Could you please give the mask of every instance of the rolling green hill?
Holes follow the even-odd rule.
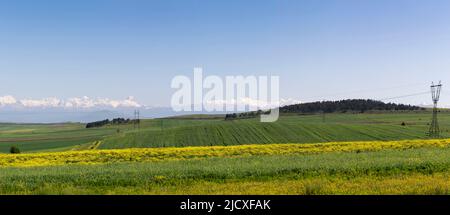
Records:
[[[131,131],[109,137],[103,140],[99,147],[101,149],[146,147],[164,147],[173,146],[178,147],[195,146],[229,145],[252,144],[285,143],[311,143],[335,141],[382,140],[416,139],[425,138],[429,126],[430,112],[401,112],[383,113],[347,114],[340,113],[321,115],[293,115],[283,116],[275,123],[262,123],[255,119],[247,119],[227,121],[215,119],[208,120],[178,119],[162,119],[147,121],[139,131]],[[448,130],[450,126],[450,114],[442,111],[441,116],[442,137],[450,137]]]
[[[111,125],[98,128],[86,129],[84,124],[0,124],[0,153],[8,153],[11,146],[18,146],[22,152],[63,151],[68,150],[130,148],[155,147],[171,147],[226,145],[255,144],[282,143],[314,143],[336,141],[382,140],[420,139],[426,137],[431,115],[430,111],[419,111],[399,112],[348,113],[314,114],[305,115],[293,114],[283,114],[276,123],[262,123],[257,119],[242,119],[225,121],[223,117],[211,116],[201,116],[143,120],[139,129],[133,129],[133,125]],[[450,112],[442,110],[439,116],[442,130],[442,137],[450,137]],[[406,125],[402,126],[403,121]]]
[[[55,151],[69,150],[77,145],[84,144],[103,139],[107,136],[115,133],[115,130],[110,128],[105,128],[97,130],[91,130],[85,129],[83,124],[71,123],[65,124],[0,124],[0,153],[8,153],[11,146],[18,146],[22,152]]]

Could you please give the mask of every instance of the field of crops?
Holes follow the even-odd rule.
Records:
[[[212,146],[220,146],[250,144],[291,143],[312,143],[342,141],[359,141],[421,139],[425,138],[429,126],[430,112],[414,112],[412,113],[335,114],[320,115],[284,116],[275,123],[261,123],[256,119],[251,119],[231,121],[215,120],[182,120],[178,119],[168,120],[153,120],[151,126],[145,126],[138,132],[132,132],[111,136],[105,139],[98,148],[105,149],[146,147],[159,147]],[[450,115],[447,111],[440,114],[440,119],[443,137],[450,137]]]
[[[197,159],[174,160],[155,162],[104,162],[104,164],[81,164],[26,167],[2,167],[0,173],[0,194],[7,194],[194,194],[351,194],[450,194],[450,147],[445,144],[432,144],[427,146],[390,149],[371,151],[330,152],[309,154],[261,155],[230,157],[216,157]]]
[[[24,152],[56,151],[69,150],[78,145],[89,143],[102,139],[113,134],[115,134],[116,130],[111,128],[105,128],[97,130],[91,130],[85,129],[83,124],[73,123],[68,123],[64,124],[0,124],[0,153],[8,153],[11,146],[19,147]]]
[[[312,143],[346,141],[362,141],[424,139],[429,126],[430,112],[411,112],[401,113],[394,113],[337,114],[317,115],[298,115],[282,116],[277,123],[261,123],[256,119],[225,121],[221,118],[204,116],[182,117],[171,119],[155,119],[143,120],[139,130],[134,130],[132,125],[106,126],[101,128],[85,129],[83,124],[70,123],[64,124],[0,124],[0,153],[8,153],[11,146],[17,146],[23,153],[80,150],[96,148],[105,149],[164,147],[207,146],[222,146],[252,144],[295,143]],[[450,112],[441,112],[440,119],[443,137],[450,137]]]
[[[284,116],[276,123],[261,123],[255,119],[227,121],[214,117],[185,117],[170,119],[155,119],[143,120],[140,129],[133,129],[132,125],[108,126],[85,130],[84,125],[75,123],[59,124],[0,124],[0,159],[0,194],[293,194],[450,194],[450,138],[450,117],[447,111],[439,114],[443,139],[428,139],[426,135],[430,112],[410,112],[404,113],[330,114],[324,115],[296,115]],[[20,155],[8,153],[11,146],[17,146],[21,151]]]

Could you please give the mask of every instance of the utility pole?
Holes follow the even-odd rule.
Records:
[[[134,110],[134,115],[133,124],[133,128],[136,129],[136,128],[140,129],[140,111],[138,110]]]
[[[439,83],[440,84],[435,85],[434,82],[432,82],[431,89],[433,104],[433,112],[432,121],[429,130],[429,136],[434,138],[438,138],[440,135],[440,130],[438,120],[438,116],[437,118],[438,112],[438,103],[440,96],[442,85],[440,80]]]
[[[134,110],[133,125],[133,129],[136,129],[136,124],[137,116],[137,112],[138,111]]]
[[[140,129],[140,112],[141,111],[137,110],[137,124],[139,131]]]

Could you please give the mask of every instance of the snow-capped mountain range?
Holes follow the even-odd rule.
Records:
[[[134,118],[134,110],[139,110],[141,118],[152,118],[173,116],[191,114],[208,114],[226,113],[224,112],[174,112],[170,106],[150,106],[139,103],[132,95],[122,100],[103,98],[92,98],[87,96],[64,99],[53,97],[38,99],[19,99],[10,95],[0,96],[0,122],[19,123],[49,123],[72,122],[89,122],[120,117],[129,118]],[[243,104],[254,109],[258,104],[260,109],[265,109],[274,107],[269,104],[248,98],[243,98],[238,100],[225,101],[225,100],[210,102],[206,102],[210,105],[234,105]],[[281,106],[300,103],[300,101],[293,99],[280,99],[279,104]]]

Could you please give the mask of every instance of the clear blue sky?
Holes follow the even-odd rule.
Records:
[[[54,97],[65,98],[79,96],[104,97],[120,99],[133,94],[141,103],[149,105],[168,105],[173,91],[170,87],[171,77],[181,74],[191,75],[193,66],[203,66],[206,74],[223,75],[280,75],[282,87],[280,97],[304,100],[353,98],[384,98],[427,91],[427,85],[433,80],[442,80],[447,88],[442,101],[450,105],[450,0],[309,0],[275,1],[249,0],[213,0],[209,1],[177,0],[146,1],[128,0],[77,0],[71,1],[49,0],[18,0],[0,1],[0,95],[11,95],[21,98],[33,98]],[[393,101],[413,103],[431,102],[428,95]]]

